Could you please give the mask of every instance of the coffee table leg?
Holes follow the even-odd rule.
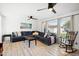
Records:
[[[30,47],[30,40],[29,42],[29,49]]]
[[[35,38],[35,45],[37,45],[37,40]]]

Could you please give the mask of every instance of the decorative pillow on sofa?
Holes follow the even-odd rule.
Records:
[[[48,34],[46,33],[45,32],[44,37],[47,37]]]
[[[12,31],[12,36],[15,37],[14,31],[13,33]]]
[[[17,36],[18,36],[17,32],[14,32],[14,35]]]
[[[21,36],[21,32],[18,32],[18,36]]]
[[[19,35],[15,32],[12,32],[12,36],[15,37]]]
[[[50,36],[51,42],[51,44],[54,43],[55,39],[54,40],[54,36]]]

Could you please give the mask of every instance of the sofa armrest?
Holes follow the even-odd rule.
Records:
[[[44,38],[42,38],[47,45],[51,45],[51,41],[50,37],[48,38],[42,37]]]

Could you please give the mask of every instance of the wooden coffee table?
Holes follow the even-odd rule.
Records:
[[[25,36],[25,39],[28,40],[29,44],[29,48],[30,46],[30,42],[34,40],[35,40],[35,45],[37,45],[37,39],[32,36]]]

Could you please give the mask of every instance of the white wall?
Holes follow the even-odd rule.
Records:
[[[3,18],[3,34],[7,34],[17,31],[26,31],[39,30],[40,32],[40,24],[39,20],[30,20],[24,19],[20,19],[16,17],[8,16],[10,17],[6,16],[6,18]],[[27,23],[31,23],[32,25],[32,29],[20,29],[20,26],[22,22]],[[21,17],[20,16],[20,18],[21,18]]]
[[[28,3],[27,5],[25,4],[2,4],[0,5],[1,7],[1,13],[3,17],[2,16],[2,21],[3,25],[2,23],[3,27],[2,26],[3,32],[2,30],[3,34],[7,34],[17,31],[22,31],[25,30],[23,31],[27,30],[25,31],[34,30],[40,30],[40,21],[38,20],[27,20],[27,17],[31,15],[28,14],[34,14],[32,13],[31,12],[28,8],[29,8]],[[21,22],[32,23],[32,29],[25,29],[21,30],[20,27],[20,23],[23,23]]]
[[[74,23],[74,30],[77,31],[78,31],[78,34],[75,42],[77,42],[77,45],[74,46],[79,49],[79,19],[79,15],[75,15],[74,17],[73,15]]]
[[[72,16],[74,17],[74,29],[75,31],[79,31],[79,15]]]
[[[48,5],[46,4],[40,4],[36,3],[38,4],[34,4],[28,3],[30,4],[26,3],[28,4],[24,3],[17,3],[19,4],[15,3],[4,3],[0,4],[0,10],[4,17],[2,18],[4,19],[3,22],[3,26],[4,30],[3,28],[3,34],[8,33],[10,33],[14,31],[20,31],[20,23],[25,21],[25,17],[33,15],[31,16],[34,16],[36,18],[46,20],[46,18],[53,18],[55,16],[59,17],[56,15],[62,15],[60,14],[64,15],[63,14],[71,12],[78,10],[79,10],[78,6],[79,6],[78,4],[56,4],[59,5],[55,8],[57,8],[57,13],[56,14],[52,14],[54,13],[47,11],[49,10],[45,11],[40,11],[42,12],[35,11],[38,9],[42,7],[44,7]],[[35,21],[36,22],[32,21],[34,22],[31,21],[33,24],[34,25],[32,29],[25,29],[28,30],[41,30],[40,27],[41,29],[40,22],[40,21],[37,22]],[[62,11],[64,10],[60,8],[63,8],[64,6],[64,9],[65,13],[63,12],[59,12]]]
[[[1,15],[0,17],[0,44],[2,41],[2,28],[1,19]]]

